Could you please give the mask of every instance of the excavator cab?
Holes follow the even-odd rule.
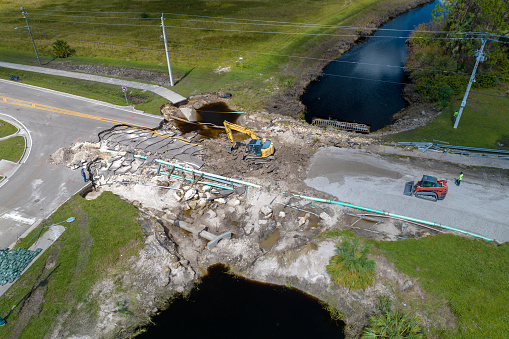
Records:
[[[248,153],[248,155],[253,156],[265,157],[268,156],[263,154],[269,153],[273,154],[273,151],[271,153],[271,146],[273,150],[273,147],[272,143],[270,140],[264,139],[252,139],[249,143],[247,147]]]

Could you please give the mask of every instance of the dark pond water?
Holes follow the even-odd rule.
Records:
[[[326,75],[309,85],[301,99],[303,103],[307,107],[306,120],[310,123],[314,117],[367,124],[371,126],[371,132],[380,129],[392,122],[392,116],[407,105],[401,96],[403,88],[402,82],[406,81],[402,67],[407,54],[406,39],[397,37],[408,37],[410,32],[380,30],[374,35],[388,37],[370,38],[364,42],[355,46],[334,62],[325,67],[323,71]],[[419,24],[431,21],[432,10],[439,1],[420,7],[398,17],[381,27],[385,29],[412,30]]]
[[[242,112],[236,112],[229,108],[227,104],[223,102],[215,102],[207,104],[196,110],[198,115],[197,117],[199,122],[203,122],[212,123],[219,126],[223,126],[224,120],[235,123],[240,116]]]
[[[225,267],[217,265],[210,268],[207,276],[203,278],[202,283],[195,288],[187,299],[180,298],[174,301],[169,309],[163,312],[153,320],[157,324],[136,338],[219,338],[223,339],[234,338],[276,338],[280,339],[289,338],[329,338],[339,339],[344,338],[343,329],[344,324],[333,321],[317,300],[301,292],[280,286],[259,283],[227,274]]]
[[[197,113],[196,118],[196,122],[191,122],[175,120],[175,125],[183,135],[188,133],[195,132],[201,137],[206,138],[217,138],[220,134],[224,134],[223,122],[226,120],[230,122],[235,123],[242,114],[244,112],[235,112],[224,102],[215,102],[206,104],[196,110]],[[209,124],[217,125],[217,127],[210,126]]]

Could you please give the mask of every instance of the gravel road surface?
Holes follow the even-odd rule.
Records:
[[[312,158],[306,181],[307,185],[335,196],[340,201],[399,214],[437,223],[486,236],[502,243],[509,241],[509,185],[496,180],[473,178],[466,175],[460,187],[453,182],[459,173],[447,173],[442,167],[435,170],[424,169],[409,163],[405,159],[385,157],[378,154],[362,150],[330,147],[319,151]],[[419,181],[424,173],[448,181],[449,192],[445,200],[434,202],[403,195],[404,186],[407,181]]]

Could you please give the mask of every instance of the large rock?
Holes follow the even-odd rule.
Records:
[[[264,214],[265,217],[270,217],[270,216],[272,213],[272,209],[268,206],[263,206],[260,210],[261,213]]]
[[[187,201],[192,200],[195,196],[197,194],[197,190],[193,188],[192,188],[185,192],[184,196],[184,200]]]

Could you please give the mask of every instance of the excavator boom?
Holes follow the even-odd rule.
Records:
[[[238,125],[231,123],[225,120],[224,123],[225,129],[229,140],[232,146],[236,143],[234,142],[233,138],[232,131],[233,130],[249,135],[252,139],[257,139],[257,135],[256,132]]]

